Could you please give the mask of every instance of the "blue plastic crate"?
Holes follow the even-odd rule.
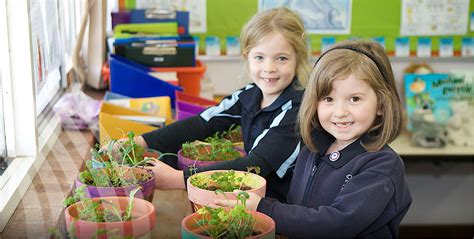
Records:
[[[171,100],[171,104],[174,109],[175,106],[175,91],[182,91],[182,87],[175,86],[157,78],[149,75],[150,69],[144,66],[116,55],[110,55],[110,88],[111,92],[116,93],[134,98],[165,96],[169,96]]]

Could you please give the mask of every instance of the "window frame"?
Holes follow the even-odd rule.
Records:
[[[49,108],[51,113],[43,123],[37,112],[34,70],[30,23],[30,0],[0,0],[0,51],[8,54],[0,54],[0,69],[3,100],[6,153],[11,162],[0,179],[0,227],[0,232],[3,230],[32,181],[49,152],[51,143],[56,141],[60,131],[60,125],[59,118],[55,116]],[[61,64],[60,71],[62,82],[60,93],[64,91],[66,74],[72,67],[70,56],[67,51],[63,50],[64,55]],[[68,7],[72,7],[76,13],[76,1],[68,0]],[[79,24],[74,20],[74,27]],[[65,39],[61,38],[62,45]]]

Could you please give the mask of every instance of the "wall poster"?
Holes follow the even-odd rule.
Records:
[[[301,17],[304,23],[307,32],[314,34],[350,34],[351,26],[352,0],[310,0],[312,1],[304,0],[259,0],[259,11],[279,7],[287,7],[298,13]]]
[[[468,27],[469,0],[452,0],[448,1],[444,0],[402,0],[401,25],[401,35],[407,36],[432,35],[462,35],[467,33]]]

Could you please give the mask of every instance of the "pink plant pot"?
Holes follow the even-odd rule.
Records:
[[[152,230],[155,225],[156,219],[156,213],[154,205],[151,203],[142,199],[135,198],[133,202],[132,216],[132,220],[119,222],[94,222],[79,220],[78,215],[78,209],[82,207],[81,202],[78,202],[66,208],[65,213],[65,221],[68,232],[70,231],[72,222],[73,222],[75,234],[79,238],[92,238],[97,235],[98,230],[107,230],[107,232],[112,233],[112,235],[102,234],[97,238],[107,238],[110,236],[117,237],[135,237],[147,235]],[[114,205],[118,207],[121,212],[125,211],[128,205],[130,199],[127,197],[105,197],[100,199],[102,199],[110,201]],[[112,208],[111,205],[103,204],[105,208]],[[98,198],[93,200],[98,200]]]
[[[141,188],[135,195],[136,198],[142,198],[152,203],[155,189],[155,179],[153,171],[147,169],[141,168],[135,168],[132,170],[139,171],[145,171],[152,174],[154,176],[146,181],[138,185],[134,185],[119,187],[100,187],[86,184],[80,181],[79,176],[76,179],[75,183],[77,188],[82,186],[86,186],[85,196],[91,198],[104,197],[119,196],[128,197],[131,191],[135,190],[139,185]]]
[[[255,230],[260,232],[260,234],[247,238],[257,238],[266,239],[275,238],[275,224],[274,220],[270,217],[262,213],[254,211],[248,211],[256,221],[254,228]],[[196,213],[194,213],[185,217],[182,221],[181,226],[182,238],[211,238],[200,234],[203,230],[203,228],[196,227],[196,222],[200,220],[203,216]]]
[[[189,166],[195,165],[196,167],[200,167],[212,165],[219,162],[223,162],[225,160],[211,161],[206,161],[194,160],[187,157],[183,156],[182,151],[182,149],[178,151],[178,165],[179,169],[184,170],[188,170]],[[239,151],[241,157],[245,156],[246,154],[244,150],[240,148],[236,147],[233,147],[238,151]]]
[[[187,183],[187,188],[188,198],[192,203],[193,209],[196,210],[203,206],[216,207],[215,203],[214,205],[215,200],[226,200],[224,199],[232,200],[237,199],[233,192],[224,192],[225,196],[221,194],[216,194],[215,191],[207,190],[199,188],[191,184],[191,178],[201,174],[211,174],[215,172],[221,172],[229,170],[212,170],[195,174],[188,178]],[[246,190],[246,192],[251,192],[256,194],[260,196],[260,197],[264,197],[266,192],[266,182],[265,178],[253,173],[248,173],[247,177],[254,182],[250,186],[253,188],[250,190]],[[237,173],[241,173],[243,174],[247,172],[234,170]]]

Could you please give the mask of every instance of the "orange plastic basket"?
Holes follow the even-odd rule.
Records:
[[[196,66],[192,67],[151,67],[152,71],[163,72],[169,72],[173,71],[177,72],[177,76],[179,80],[179,85],[183,88],[185,92],[191,95],[198,96],[200,95],[201,87],[201,80],[207,68],[203,62],[196,60]]]

